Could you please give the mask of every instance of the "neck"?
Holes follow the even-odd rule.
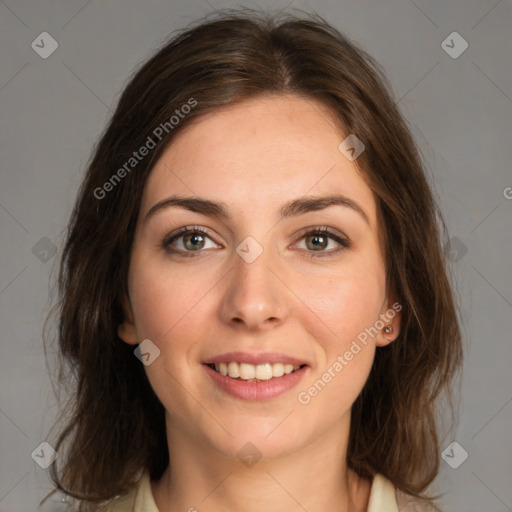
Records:
[[[311,512],[334,510],[342,512],[365,512],[367,508],[371,483],[359,477],[346,466],[346,447],[348,440],[348,429],[345,438],[340,435],[340,429],[320,437],[313,442],[287,455],[272,459],[263,458],[249,468],[238,459],[221,454],[210,446],[200,443],[186,432],[181,432],[174,424],[171,430],[168,422],[167,434],[170,457],[170,464],[159,481],[151,483],[155,502],[159,510],[168,512],[199,511],[219,512],[223,511],[254,512],[264,510],[270,512],[290,512],[300,510]]]

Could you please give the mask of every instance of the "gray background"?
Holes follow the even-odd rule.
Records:
[[[445,493],[442,502],[448,512],[512,511],[512,371],[512,307],[511,236],[512,202],[511,143],[512,109],[511,36],[512,6],[510,0],[398,0],[386,1],[326,1],[258,2],[258,6],[315,10],[364,47],[384,66],[400,108],[406,117],[429,166],[452,239],[449,249],[460,302],[466,351],[458,429],[443,444],[443,449],[455,441],[459,444],[445,457],[453,466],[461,462],[465,450],[470,456],[455,470],[444,459],[436,487]],[[0,277],[1,358],[0,363],[0,511],[32,511],[50,487],[47,476],[30,455],[44,441],[57,409],[47,371],[41,338],[42,325],[51,303],[55,268],[63,238],[63,233],[88,156],[131,72],[160,45],[170,32],[215,9],[243,5],[221,0],[162,1],[112,0],[48,1],[0,0],[0,132],[1,136],[0,215],[1,256]],[[58,42],[58,49],[45,60],[30,45],[45,30]],[[441,44],[455,30],[470,44],[465,52],[453,59]],[[453,51],[461,50],[460,41],[447,39]]]

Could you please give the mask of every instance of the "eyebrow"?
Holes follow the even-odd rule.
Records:
[[[312,196],[306,196],[298,198],[286,204],[281,208],[280,215],[281,220],[314,211],[318,211],[337,205],[349,208],[358,213],[370,227],[369,217],[357,202],[343,195],[329,195],[320,197]],[[222,202],[218,202],[196,197],[185,197],[173,195],[158,202],[150,208],[145,216],[144,223],[157,212],[170,207],[179,207],[194,212],[220,219],[229,220],[233,218],[229,212],[226,204]]]

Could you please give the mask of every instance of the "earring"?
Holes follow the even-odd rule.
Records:
[[[384,327],[383,332],[387,334],[390,334],[393,330],[393,329],[392,325],[388,325]]]

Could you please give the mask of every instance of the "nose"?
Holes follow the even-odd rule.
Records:
[[[255,261],[249,263],[236,254],[234,258],[234,266],[226,277],[228,281],[221,301],[220,312],[223,321],[228,323],[235,327],[248,329],[254,331],[261,331],[276,327],[284,322],[290,310],[291,293],[278,276],[276,261],[272,261],[265,250]]]

